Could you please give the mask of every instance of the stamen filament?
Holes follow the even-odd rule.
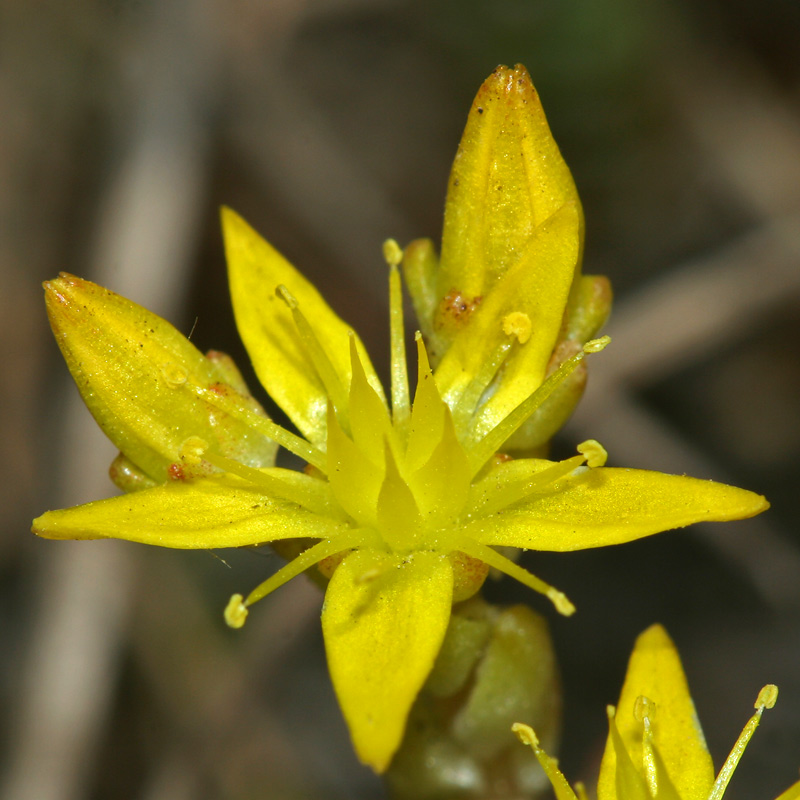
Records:
[[[465,536],[459,536],[455,549],[484,562],[506,574],[537,592],[546,596],[553,604],[558,612],[566,616],[570,616],[576,611],[575,607],[564,594],[491,548]]]
[[[403,445],[407,441],[410,412],[410,396],[406,354],[401,280],[396,264],[392,264],[389,277],[390,299],[390,348],[391,370],[391,400],[393,425]]]
[[[760,722],[764,709],[773,707],[777,698],[778,688],[773,685],[766,685],[761,691],[756,702],[756,712],[745,725],[732,750],[722,767],[709,795],[707,800],[721,800],[735,770],[748,744]]]
[[[541,747],[537,736],[531,727],[522,723],[513,723],[512,730],[523,744],[530,746],[554,789],[556,800],[578,800],[577,796],[558,767],[558,761],[548,755]]]
[[[276,291],[290,309],[301,342],[327,392],[333,404],[340,422],[344,428],[348,429],[348,407],[345,390],[339,375],[307,319],[300,309],[296,299],[285,286],[279,285]]]
[[[338,534],[330,539],[324,539],[303,552],[250,592],[244,602],[244,607],[249,607],[312,566],[328,557],[363,543],[364,539],[364,532],[360,529],[351,529]]]
[[[474,516],[479,517],[488,516],[521,500],[531,494],[541,491],[554,482],[567,475],[583,464],[586,459],[584,455],[578,455],[557,463],[524,480],[511,483],[490,493],[484,503],[475,509]]]
[[[460,428],[464,428],[474,413],[481,398],[500,368],[507,358],[512,348],[512,342],[506,341],[501,343],[479,369],[459,398],[453,410],[454,419]]]
[[[316,493],[285,481],[280,478],[221,455],[210,451],[202,453],[202,458],[223,471],[233,474],[262,489],[268,494],[297,504],[315,513],[329,517],[333,516],[335,512],[330,503]],[[299,477],[310,481],[315,479],[300,474]],[[322,480],[316,482],[323,484]]]
[[[248,425],[254,430],[261,433],[285,449],[327,474],[327,459],[324,453],[304,439],[292,433],[268,418],[232,402],[226,397],[201,386],[188,382],[184,385],[205,401],[234,418]]]
[[[601,339],[593,340],[586,344],[581,352],[563,362],[556,371],[482,438],[467,448],[470,454],[470,461],[474,476],[494,453],[498,452],[506,440],[517,431],[533,412],[537,410],[542,404],[569,375],[576,369],[587,353],[593,353],[603,349],[610,339],[605,336]]]

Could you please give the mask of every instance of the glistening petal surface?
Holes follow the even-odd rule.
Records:
[[[177,461],[182,443],[192,435],[216,445],[222,452],[252,466],[268,466],[273,463],[277,445],[196,395],[191,387],[199,387],[248,411],[263,414],[257,404],[230,384],[230,368],[224,360],[216,362],[204,356],[184,335],[163,319],[127,299],[89,281],[65,273],[44,285],[48,314],[57,341],[85,403],[107,436],[134,464],[157,482],[166,481],[168,464]]]
[[[316,445],[324,445],[328,397],[322,382],[302,345],[289,307],[276,293],[277,286],[285,286],[298,302],[299,309],[310,322],[345,391],[349,388],[351,375],[349,334],[352,329],[335,314],[312,284],[304,277],[277,251],[232,210],[223,207],[222,221],[232,300],[238,329],[260,381],[305,437]],[[362,343],[356,337],[356,345],[369,382],[382,395],[382,388]]]
[[[85,539],[114,538],[167,547],[193,549],[246,546],[283,539],[301,537],[326,538],[348,528],[328,517],[317,515],[295,504],[272,497],[232,476],[219,476],[187,482],[174,482],[136,493],[93,502],[63,510],[51,511],[34,520],[33,531],[42,537],[57,539]],[[264,470],[287,476],[285,471]],[[295,480],[309,479],[298,473]]]
[[[323,631],[331,677],[359,758],[378,772],[384,771],[401,742],[409,710],[431,669],[444,637],[450,615],[453,583],[452,568],[447,557],[421,550],[405,558],[369,550],[350,554],[336,570],[327,589],[322,616]]]
[[[770,507],[766,500],[753,492],[710,481],[640,470],[613,468],[581,468],[578,473],[555,483],[549,491],[539,493],[497,514],[467,525],[464,532],[485,544],[511,546],[549,551],[568,551],[623,543],[656,533],[704,521],[725,521],[750,517]]]
[[[481,87],[473,103],[452,169],[449,181],[442,241],[442,252],[437,295],[441,297],[453,288],[471,297],[484,294],[487,287],[518,261],[534,229],[567,203],[580,203],[571,174],[552,136],[538,95],[525,68],[518,65],[512,69],[499,66]],[[575,233],[581,247],[583,226],[582,222]]]
[[[510,340],[503,330],[502,321],[507,314],[520,313],[528,316],[532,332],[529,340],[512,353],[504,369],[502,380],[482,411],[477,427],[481,434],[492,428],[541,384],[558,335],[579,255],[578,233],[580,224],[580,213],[577,204],[571,203],[562,207],[531,234],[517,263],[505,272],[459,332],[436,370],[436,383],[442,395],[453,405],[470,380],[503,342]]]

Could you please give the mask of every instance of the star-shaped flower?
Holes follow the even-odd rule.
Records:
[[[122,453],[121,484],[130,494],[44,515],[33,523],[36,534],[57,539],[119,538],[177,548],[220,548],[299,540],[318,540],[244,598],[236,594],[225,612],[229,625],[242,626],[249,606],[315,564],[330,578],[321,617],[331,677],[360,759],[383,772],[400,744],[410,707],[431,670],[446,631],[453,603],[476,592],[492,566],[548,597],[564,615],[575,610],[565,596],[493,548],[502,546],[559,552],[615,544],[700,521],[740,519],[766,509],[764,497],[718,483],[637,470],[606,468],[604,448],[590,440],[579,447],[580,454],[560,462],[497,455],[562,391],[590,353],[603,349],[608,338],[586,341],[594,320],[579,269],[583,221],[573,186],[537,104],[532,104],[518,70],[502,72],[494,111],[474,112],[494,125],[486,142],[524,143],[525,177],[508,172],[520,185],[486,211],[513,229],[514,208],[525,235],[509,235],[510,248],[490,237],[471,241],[462,274],[470,286],[488,263],[493,271],[482,276],[481,300],[447,329],[439,327],[437,367],[432,370],[423,336],[416,336],[417,383],[412,401],[406,363],[398,246],[391,242],[384,248],[390,270],[391,385],[388,400],[362,343],[307,280],[232,210],[221,215],[236,322],[259,379],[300,433],[277,426],[258,408],[229,360],[204,357],[170,325],[136,305],[86,281],[64,275],[45,285],[53,329],[89,408]],[[274,467],[272,441],[301,458],[309,465],[301,472]],[[485,207],[478,184],[447,209],[451,219],[463,204]],[[460,256],[451,254],[442,261],[456,281]],[[487,251],[484,267],[474,259],[481,246]],[[497,172],[485,158],[474,168]],[[456,171],[471,147],[463,144]],[[447,236],[470,222],[468,213]]]
[[[713,765],[688,687],[677,650],[662,626],[654,625],[638,637],[630,661],[618,706],[608,708],[609,734],[601,767],[597,790],[597,800],[721,800],[749,741],[758,726],[764,709],[772,708],[777,698],[778,688],[771,684],[761,689],[755,704],[756,712],[747,723],[715,779]],[[555,761],[543,751],[533,730],[525,724],[515,724],[514,730],[522,741],[532,747],[554,789],[557,800],[586,800],[585,789],[579,784],[572,790]],[[800,781],[781,794],[776,800],[798,800],[800,796]]]

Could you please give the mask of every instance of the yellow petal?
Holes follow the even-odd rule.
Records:
[[[776,800],[798,800],[800,797],[800,781],[798,781],[781,794]]]
[[[597,795],[599,800],[651,800],[641,769],[636,766],[632,760],[620,735],[614,714],[616,710],[612,707],[608,707],[609,721],[609,732],[604,757],[601,766],[601,777],[598,783]]]
[[[653,742],[681,800],[705,800],[714,782],[714,769],[693,704],[677,650],[662,626],[654,625],[639,636],[632,653],[615,720],[625,749],[636,767],[643,764],[643,723],[634,713],[638,698],[645,697],[656,706],[652,718]],[[617,757],[611,735],[603,758],[598,786],[598,799],[605,800],[617,797],[612,787],[617,781]]]
[[[84,539],[115,538],[167,547],[197,549],[254,545],[264,542],[297,537],[328,538],[348,528],[344,524],[309,511],[294,503],[276,499],[230,475],[186,482],[171,482],[155,488],[61,510],[47,512],[33,522],[33,531],[43,537],[55,539]],[[272,473],[281,473],[281,479],[297,482],[315,480],[302,474],[281,470],[267,470]]]
[[[557,339],[579,254],[580,213],[577,204],[571,203],[562,207],[551,217],[532,232],[518,260],[496,283],[453,340],[436,371],[437,387],[452,407],[475,375],[503,342],[510,340],[501,321],[513,314],[524,314],[530,322],[531,334],[524,344],[517,344],[505,365],[497,390],[482,410],[476,427],[479,434],[488,431],[517,406],[541,384]]]
[[[573,180],[551,134],[537,93],[525,68],[519,65],[512,69],[499,66],[480,88],[471,109],[450,176],[445,213],[438,295],[442,297],[453,288],[470,297],[484,295],[494,282],[518,261],[535,229],[565,204],[579,202]],[[582,241],[582,214],[581,223],[574,235]]]
[[[104,432],[138,470],[157,482],[167,481],[169,465],[178,460],[181,447],[189,437],[198,437],[217,446],[222,453],[252,466],[268,466],[274,463],[276,445],[247,425],[198,397],[192,387],[208,391],[210,396],[234,402],[251,413],[266,416],[249,394],[231,360],[217,353],[209,359],[168,322],[127,299],[86,280],[62,273],[60,277],[45,284],[47,309],[56,339],[86,404]]]
[[[725,521],[752,517],[770,506],[763,497],[751,492],[715,482],[648,471],[612,468],[582,469],[575,475],[557,482],[550,489],[484,520],[479,520],[465,528],[465,533],[485,544],[513,546],[540,550],[567,551],[622,543],[660,532],[704,521]]]
[[[301,342],[288,306],[276,293],[277,286],[285,286],[297,301],[299,309],[311,325],[345,391],[349,388],[351,375],[349,341],[350,327],[337,316],[314,287],[279,253],[232,210],[223,207],[222,221],[232,300],[238,328],[259,379],[272,397],[287,414],[304,436],[317,445],[325,444],[327,396],[324,386]],[[363,345],[356,337],[358,352],[369,382],[382,397],[382,389]]]
[[[377,772],[383,772],[388,766],[402,739],[410,707],[431,670],[442,643],[450,616],[453,580],[451,564],[446,557],[423,551],[404,558],[365,549],[349,555],[335,571],[327,591],[322,616],[323,631],[331,676],[358,757]]]

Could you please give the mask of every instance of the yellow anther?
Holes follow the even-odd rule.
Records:
[[[656,713],[656,704],[645,696],[641,695],[636,698],[633,710],[634,718],[641,723],[647,720],[651,722],[655,719]]]
[[[577,446],[577,450],[581,455],[585,456],[587,465],[591,468],[601,467],[605,465],[608,457],[607,451],[600,443],[593,439],[585,441]]]
[[[754,705],[756,712],[746,724],[722,767],[708,796],[708,800],[722,800],[730,780],[749,742],[758,726],[763,712],[765,708],[772,708],[777,700],[778,692],[777,686],[769,684],[762,688]]]
[[[610,336],[606,335],[602,337],[588,341],[583,347],[583,352],[589,354],[601,352],[611,341]]]
[[[355,581],[358,584],[362,584],[371,583],[382,575],[385,570],[373,566],[373,568],[369,569],[358,575]]]
[[[243,596],[240,594],[233,594],[224,611],[224,617],[227,624],[232,628],[237,629],[243,627],[248,615],[248,610],[243,601]]]
[[[520,344],[525,344],[530,338],[532,331],[532,324],[530,318],[526,313],[516,311],[508,314],[503,318],[502,324],[504,333],[508,336],[515,336]]]
[[[186,439],[182,444],[179,450],[179,456],[182,461],[190,465],[199,465],[203,456],[208,448],[208,443],[204,440],[198,437],[193,436]]]
[[[522,743],[536,749],[540,747],[538,738],[533,729],[528,725],[521,723],[513,723],[511,727],[512,732],[515,734]]]
[[[552,588],[547,592],[547,596],[553,604],[558,612],[565,616],[570,616],[575,613],[576,608],[572,602],[561,592]]]
[[[395,267],[399,266],[403,258],[403,252],[396,240],[389,238],[383,244],[383,256],[387,263],[391,267]]]
[[[778,686],[770,684],[762,688],[754,705],[755,709],[760,709],[764,708],[769,709],[773,708],[777,700],[778,694]]]
[[[188,378],[188,373],[184,368],[176,364],[168,364],[162,365],[162,374],[167,385],[171,388],[178,388],[186,383]]]
[[[285,285],[281,284],[276,287],[276,293],[286,304],[291,310],[297,309],[299,305],[297,300]]]

